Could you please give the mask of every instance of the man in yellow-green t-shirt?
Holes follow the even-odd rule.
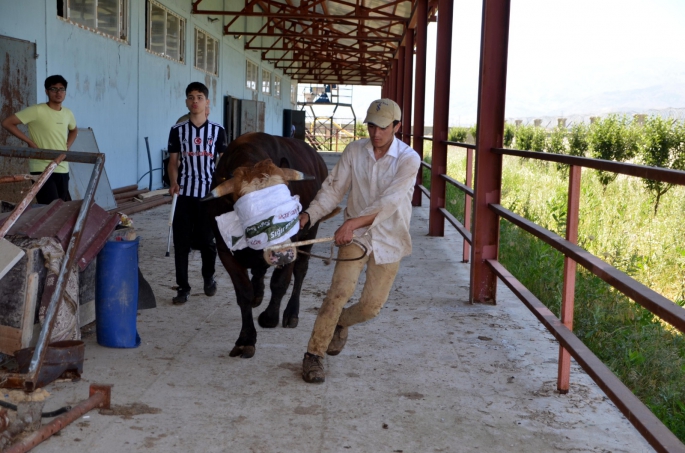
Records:
[[[61,105],[66,96],[67,82],[61,75],[54,75],[47,78],[44,84],[48,102],[29,107],[18,112],[2,121],[2,126],[12,134],[26,143],[31,148],[64,151],[68,151],[75,140],[77,135],[76,123],[73,113]],[[48,204],[58,198],[68,202],[71,198],[68,189],[69,173],[68,162],[61,162],[36,196],[37,202],[41,204]],[[30,159],[29,164],[30,174],[38,174],[42,173],[51,160]],[[28,137],[17,127],[20,123],[27,125],[30,137]]]

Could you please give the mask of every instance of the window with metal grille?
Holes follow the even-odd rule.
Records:
[[[123,41],[128,42],[128,25],[129,21],[128,10],[129,0],[57,0],[57,13],[59,17],[73,24],[110,38]]]
[[[274,97],[279,98],[280,98],[281,94],[281,77],[274,75],[273,89],[273,93]]]
[[[247,59],[246,72],[246,88],[253,90],[257,90],[258,66],[254,63]]]
[[[185,62],[185,32],[186,20],[180,16],[172,12],[160,4],[151,0],[148,0],[146,11],[146,49],[150,52],[157,55],[183,63]]]
[[[218,41],[203,31],[196,28],[195,31],[195,67],[210,74],[218,76],[218,67],[219,45]]]
[[[262,90],[261,90],[263,94],[270,95],[271,93],[271,72],[267,70],[263,69],[262,70]]]

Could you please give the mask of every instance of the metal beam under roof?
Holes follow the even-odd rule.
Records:
[[[243,2],[226,2],[223,9],[201,9],[203,0],[194,0],[192,12],[199,15],[223,16],[224,34],[244,41],[244,49],[260,52],[262,60],[272,62],[291,62],[287,65],[275,65],[288,75],[299,82],[381,85],[388,74],[407,33],[413,33],[414,15],[418,2],[427,3],[428,19],[434,17],[438,2],[427,0],[249,0]],[[322,61],[326,63],[325,71],[321,65]]]

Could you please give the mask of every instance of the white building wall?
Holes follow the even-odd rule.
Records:
[[[38,102],[47,100],[43,88],[44,77],[54,74],[62,74],[69,83],[65,105],[73,111],[79,127],[92,127],[101,152],[106,153],[106,168],[112,188],[134,184],[149,170],[144,137],[149,139],[153,168],[161,167],[161,150],[166,148],[169,129],[181,115],[188,113],[185,104],[185,87],[192,81],[200,81],[208,85],[211,105],[210,120],[223,124],[223,98],[227,95],[239,98],[265,101],[265,132],[277,135],[282,133],[282,109],[295,107],[290,103],[290,80],[266,62],[260,60],[261,53],[243,52],[245,38],[235,39],[233,35],[223,36],[222,20],[209,22],[206,15],[191,16],[191,2],[187,0],[158,0],[163,5],[186,20],[185,64],[152,54],[145,49],[145,22],[146,0],[129,0],[129,43],[124,43],[102,36],[63,20],[57,16],[57,0],[0,0],[0,35],[35,42],[38,56],[36,60],[37,70]],[[196,26],[219,41],[219,78],[194,68],[194,32]],[[258,65],[260,78],[262,67],[282,77],[280,99],[247,89],[245,81],[246,57]],[[202,3],[202,9],[223,9],[223,0],[209,0]],[[153,188],[161,188],[161,172],[154,171]],[[146,186],[147,177],[140,184]]]

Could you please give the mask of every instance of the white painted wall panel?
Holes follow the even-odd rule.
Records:
[[[67,22],[57,16],[56,0],[25,0],[18,2],[0,0],[2,7],[0,18],[0,35],[36,42],[38,55],[37,62],[37,102],[46,101],[42,83],[48,75],[61,74],[70,82],[64,105],[74,112],[78,126],[92,128],[102,152],[106,154],[106,168],[113,188],[136,183],[149,168],[144,137],[149,137],[153,168],[161,166],[161,149],[166,148],[169,130],[177,118],[187,112],[185,105],[185,87],[192,81],[201,81],[209,87],[212,108],[210,119],[223,124],[223,96],[228,95],[240,98],[264,101],[266,105],[265,131],[277,135],[282,131],[282,109],[292,107],[289,100],[289,80],[267,63],[260,61],[260,53],[249,52],[249,58],[261,67],[282,76],[282,93],[280,99],[245,89],[245,65],[244,38],[237,40],[232,36],[223,36],[223,18],[210,22],[205,15],[191,15],[191,2],[187,0],[160,0],[161,4],[186,19],[186,60],[183,64],[154,55],[145,50],[145,0],[130,0],[129,43],[122,43],[96,34]],[[219,40],[220,54],[219,78],[194,68],[194,30],[196,26]],[[202,9],[222,9],[224,0],[207,0],[202,3]],[[153,179],[153,188],[161,187],[161,172],[155,171]],[[146,185],[147,177],[140,184]]]

